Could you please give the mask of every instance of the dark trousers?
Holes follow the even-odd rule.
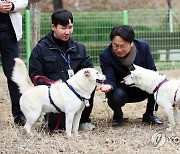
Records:
[[[4,73],[7,79],[8,88],[12,104],[12,113],[14,117],[21,115],[22,115],[19,104],[19,100],[21,95],[19,92],[18,86],[11,80],[12,72],[14,65],[15,61],[13,59],[18,57],[18,50],[19,50],[18,46],[18,42],[17,42],[14,30],[9,30],[11,31],[0,31],[0,49],[2,65]]]
[[[95,89],[91,95],[91,97],[89,101],[90,106],[89,107],[85,107],[82,113],[80,121],[81,123],[90,122],[91,121],[90,118],[89,118],[92,111],[94,98],[95,91]]]
[[[141,90],[141,89],[134,87],[121,86],[121,87],[114,88],[111,92],[107,93],[106,95],[108,99],[108,104],[110,107],[114,112],[114,119],[117,119],[122,117],[123,115],[121,108],[123,106],[127,103],[131,103],[143,101],[143,100],[147,99],[146,113],[149,114],[153,113],[154,108],[156,111],[158,107],[157,103],[155,106],[154,94],[149,94],[146,92]]]

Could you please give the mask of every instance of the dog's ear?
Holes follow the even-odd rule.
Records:
[[[128,71],[134,71],[135,69],[135,67],[133,63],[132,65],[130,65],[128,69],[130,70]]]
[[[134,71],[137,67],[138,66],[133,63],[132,66],[133,64],[134,69]]]
[[[90,76],[90,71],[89,70],[85,70],[84,73],[85,76],[88,77]]]

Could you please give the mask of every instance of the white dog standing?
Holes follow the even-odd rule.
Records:
[[[134,83],[134,86],[139,88],[151,94],[155,93],[154,94],[154,96],[155,100],[159,106],[163,109],[168,118],[170,124],[168,129],[167,130],[171,131],[174,129],[175,125],[175,121],[180,121],[180,80],[167,80],[165,75],[160,74],[157,72],[140,67],[136,65],[133,66],[135,66],[135,70],[131,71],[131,74],[123,79],[126,85],[133,85]]]
[[[82,69],[69,79],[68,78],[67,83],[61,82],[57,82],[53,84],[49,87],[45,85],[34,86],[30,86],[27,81],[28,77],[26,67],[23,61],[19,58],[15,58],[15,65],[12,77],[13,81],[17,83],[22,94],[20,101],[20,106],[22,111],[26,117],[27,121],[24,127],[29,134],[33,135],[33,128],[38,119],[43,116],[47,113],[52,112],[59,112],[56,110],[60,110],[65,112],[66,118],[66,133],[68,137],[71,136],[71,131],[76,135],[78,135],[78,131],[80,118],[83,110],[85,106],[85,100],[90,99],[91,94],[96,87],[98,80],[101,84],[105,79],[105,75],[99,74],[97,70],[90,68]]]

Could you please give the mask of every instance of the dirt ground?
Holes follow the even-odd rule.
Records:
[[[120,0],[122,1],[116,0],[63,0],[63,7],[73,12],[94,12],[101,11],[118,11],[134,9],[157,9],[168,8],[167,1],[168,0],[160,0],[158,1],[154,0],[148,1],[150,0]],[[41,0],[41,4],[40,5],[43,13],[44,12],[52,12],[53,10],[53,0],[47,0],[45,1]],[[179,0],[172,0],[171,2],[172,8],[179,8],[180,6]]]
[[[168,125],[168,122],[166,117],[160,108],[156,114],[166,123],[162,126],[146,125],[142,123],[142,115],[145,111],[146,101],[130,104],[126,104],[123,108],[124,116],[129,119],[122,127],[116,128],[112,128],[110,124],[112,116],[112,111],[108,106],[104,94],[101,92],[96,92],[93,111],[91,115],[92,122],[96,125],[96,129],[93,131],[87,131],[89,132],[81,131],[80,133],[81,137],[75,138],[67,139],[64,135],[59,133],[50,135],[38,129],[39,127],[37,126],[38,132],[33,136],[28,136],[22,127],[14,125],[13,120],[11,113],[11,105],[7,88],[6,80],[3,73],[1,68],[0,70],[0,153],[3,154],[20,154],[18,153],[27,154],[25,153],[32,154],[49,154],[49,153],[53,154],[62,153],[67,154],[71,153],[74,154],[78,153],[89,154],[123,154],[142,153],[146,154],[153,153],[163,154],[180,153],[180,124],[178,124],[174,133],[168,133],[166,129]],[[180,78],[180,70],[167,70],[161,72],[167,75],[168,79],[175,78]]]

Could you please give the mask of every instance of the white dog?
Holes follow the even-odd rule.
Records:
[[[133,85],[134,83],[134,86],[139,88],[151,94],[155,93],[154,94],[154,96],[155,100],[159,106],[163,109],[168,118],[170,124],[168,129],[167,130],[171,131],[174,129],[175,125],[175,121],[179,121],[180,119],[180,80],[167,80],[165,75],[160,74],[157,72],[140,67],[136,65],[133,66],[135,66],[135,70],[131,71],[131,74],[123,79],[126,85]]]
[[[57,110],[59,109],[65,113],[66,117],[66,133],[69,138],[72,131],[76,135],[78,135],[78,131],[80,118],[83,110],[85,106],[85,100],[90,99],[91,94],[95,88],[98,82],[102,83],[105,79],[105,75],[99,74],[97,70],[90,68],[82,69],[69,79],[68,78],[67,83],[61,82],[57,82],[53,84],[49,87],[45,85],[34,86],[30,86],[27,81],[28,77],[26,67],[23,61],[19,58],[15,58],[15,66],[13,71],[12,80],[17,83],[22,94],[20,101],[20,107],[25,116],[27,121],[24,127],[29,134],[33,135],[33,128],[38,119],[43,116],[47,113],[52,112],[58,112]]]

